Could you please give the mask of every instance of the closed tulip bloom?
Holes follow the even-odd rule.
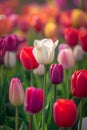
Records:
[[[60,84],[63,80],[63,66],[60,64],[52,64],[50,68],[50,79],[51,83],[56,84]]]
[[[11,67],[11,68],[15,67],[16,63],[16,53],[14,52],[6,51],[4,58],[4,65],[7,66]]]
[[[32,46],[30,47],[25,47],[21,50],[20,55],[20,59],[22,64],[26,70],[31,70],[37,68],[39,64],[38,63],[35,58],[32,52],[34,47]]]
[[[34,46],[33,53],[35,57],[38,62],[38,63],[46,65],[46,64],[50,64],[54,59],[55,49],[58,44],[58,39],[54,44],[53,41],[50,39],[44,39],[42,40],[38,41],[40,40],[35,40],[34,42]]]
[[[71,46],[72,47],[78,44],[79,35],[79,31],[75,28],[71,27],[67,28],[66,28],[64,32],[64,36],[67,44]]]
[[[69,48],[71,47],[69,45],[65,43],[61,43],[58,47],[58,52],[59,52],[64,49]]]
[[[74,55],[72,49],[70,49],[66,48],[68,49],[63,49],[58,55],[57,61],[61,64],[63,65],[64,69],[70,69],[74,67],[75,61]]]
[[[80,45],[76,45],[74,48],[73,52],[75,57],[75,60],[78,61],[82,60],[83,56],[84,56],[84,52],[81,46]]]
[[[39,112],[41,112],[39,111],[43,108],[44,100],[44,95],[43,90],[39,88],[40,89],[38,89],[34,87],[28,87],[26,90],[25,96],[24,107],[26,111],[30,113],[35,114]]]
[[[73,126],[76,120],[77,116],[77,107],[73,100],[63,99],[59,99],[54,103],[53,108],[53,116],[55,124],[59,127],[64,128],[68,128]]]
[[[44,65],[40,64],[39,64],[38,68],[34,69],[33,72],[35,75],[43,75],[45,73],[45,69]]]
[[[87,97],[87,70],[77,70],[72,74],[71,81],[71,89],[73,96],[80,98]]]
[[[81,46],[83,50],[87,52],[87,30],[83,30],[81,31],[80,32],[79,37]]]
[[[18,47],[19,43],[17,35],[13,34],[9,35],[4,35],[3,38],[6,45],[6,50],[9,51],[16,51]]]
[[[23,104],[24,100],[24,92],[21,82],[18,78],[12,78],[10,83],[9,92],[9,97],[10,103],[14,106],[19,106]]]
[[[6,50],[5,42],[4,42],[3,38],[0,38],[0,64],[3,64],[4,57]]]

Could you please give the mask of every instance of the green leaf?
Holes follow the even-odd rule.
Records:
[[[15,130],[5,125],[3,126],[3,130]],[[1,130],[1,129],[0,128],[0,130]]]
[[[23,121],[19,129],[20,130],[27,130],[27,127]]]

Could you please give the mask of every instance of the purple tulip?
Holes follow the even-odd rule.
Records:
[[[50,68],[50,79],[51,83],[56,84],[60,84],[63,80],[63,68],[61,64],[52,64]]]
[[[16,51],[18,46],[18,39],[17,35],[13,34],[9,35],[6,35],[3,37],[6,45],[6,50],[9,51]]]
[[[34,87],[28,87],[26,90],[25,97],[24,106],[26,111],[33,114],[37,113],[43,108],[44,102],[44,95],[43,90],[39,88],[40,89],[38,89]]]
[[[5,43],[3,39],[4,38],[0,38],[0,64],[3,64],[3,61],[6,50]]]

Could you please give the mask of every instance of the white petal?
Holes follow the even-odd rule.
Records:
[[[59,40],[56,40],[54,44],[53,45],[53,49],[55,49],[57,47]]]
[[[34,43],[34,45],[37,49],[41,47],[41,44],[39,40],[35,40]]]

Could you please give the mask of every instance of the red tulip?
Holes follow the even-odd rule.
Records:
[[[66,127],[64,128],[72,127],[74,124],[76,120],[77,116],[77,107],[73,100],[63,99],[59,99],[54,103],[53,108],[53,114],[54,120],[57,126],[62,128]]]
[[[34,87],[28,87],[26,90],[25,97],[24,106],[26,111],[33,114],[37,113],[43,108],[44,100],[44,95],[43,90],[39,88],[40,89],[38,89]]]
[[[78,38],[79,35],[78,30],[74,28],[70,27],[70,28],[65,29],[64,34],[65,39],[67,44],[71,46],[74,46],[78,44],[78,40],[79,36]]]
[[[84,51],[87,51],[87,30],[82,30],[84,31],[81,31],[79,35],[80,41],[80,43]]]
[[[71,78],[71,89],[73,96],[80,97],[78,98],[87,97],[87,70],[78,70],[74,72]]]
[[[42,30],[43,26],[41,19],[38,15],[34,15],[35,16],[32,16],[31,22],[31,26],[36,30],[34,31],[40,32]]]
[[[26,47],[22,49],[20,54],[20,58],[22,65],[26,68],[24,69],[31,70],[37,68],[39,64],[37,62],[32,52],[33,48],[33,46],[29,47]]]
[[[63,66],[60,64],[52,64],[50,68],[50,79],[51,83],[56,84],[58,84],[62,82],[63,80]]]

